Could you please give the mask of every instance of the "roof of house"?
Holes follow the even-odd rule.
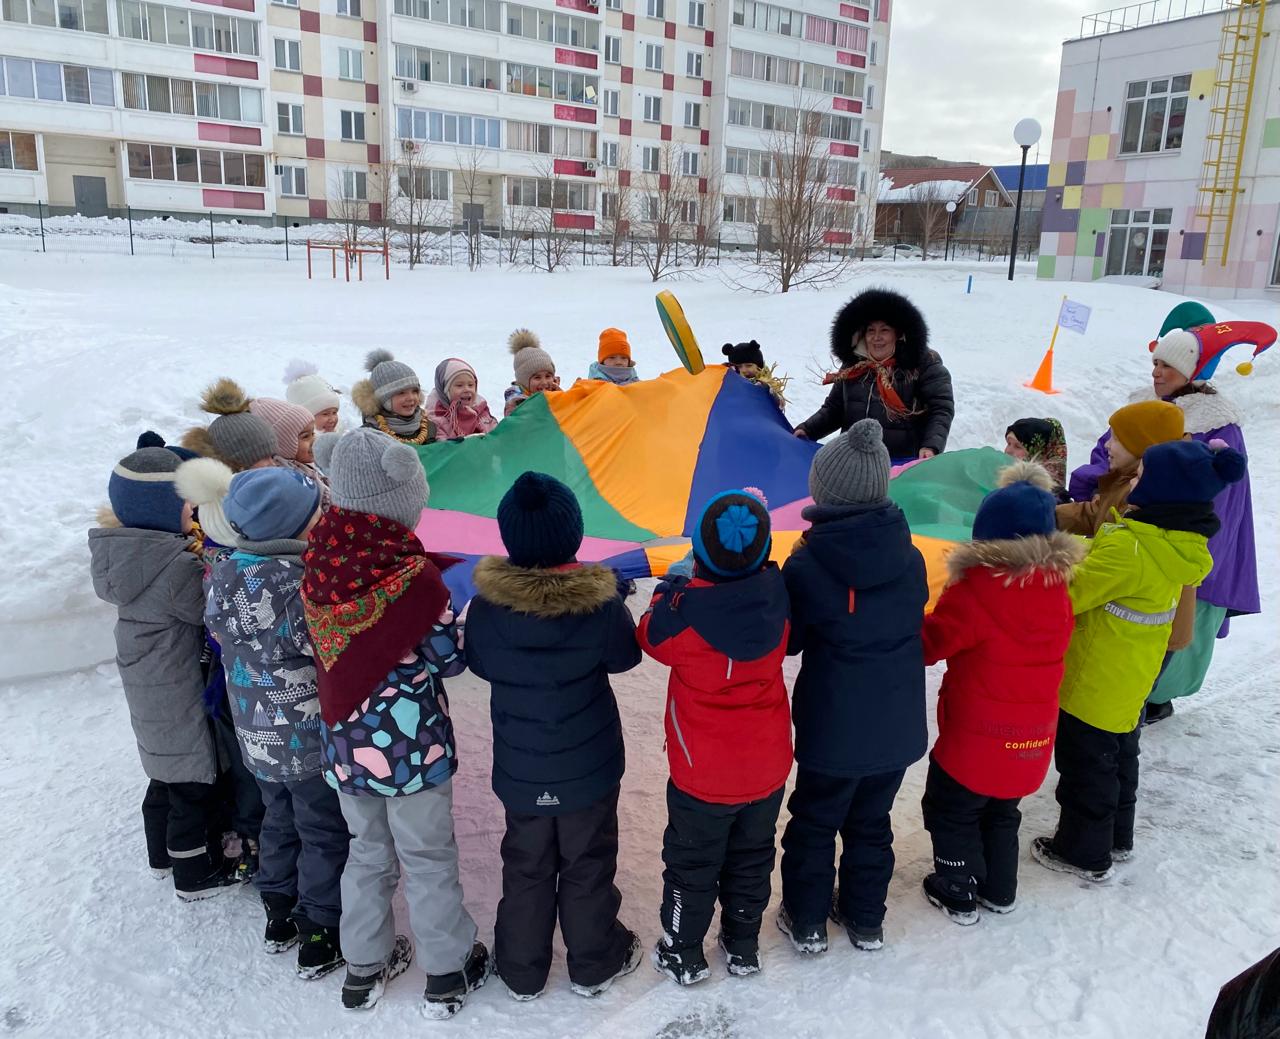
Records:
[[[1033,165],[1027,165],[1025,175],[1024,190],[1031,191],[1047,191],[1048,163]],[[1012,194],[1017,192],[1020,164],[1011,164],[992,167],[994,173],[1005,189]]]
[[[992,167],[976,164],[915,168],[898,168],[882,170],[878,200],[882,202],[901,202],[908,203],[921,201],[925,191],[932,197],[958,201],[972,186],[991,171]]]

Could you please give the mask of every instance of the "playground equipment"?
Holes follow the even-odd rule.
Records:
[[[357,270],[357,280],[363,281],[363,255],[379,256],[382,258],[386,280],[389,280],[389,249],[387,243],[376,245],[363,244],[346,239],[340,241],[307,239],[307,276],[310,281],[313,276],[313,252],[317,254],[330,253],[332,278],[336,280],[337,274],[337,262],[339,254],[343,256],[345,280],[350,281],[353,262]]]

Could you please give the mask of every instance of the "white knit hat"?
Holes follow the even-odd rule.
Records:
[[[1159,339],[1152,353],[1153,360],[1158,360],[1173,368],[1188,379],[1192,379],[1194,374],[1200,365],[1201,355],[1200,341],[1189,330],[1177,329],[1167,333]]]
[[[326,410],[339,407],[340,400],[338,392],[319,374],[316,366],[308,362],[293,361],[286,368],[284,378],[286,386],[286,400],[290,403],[302,406],[315,415]]]

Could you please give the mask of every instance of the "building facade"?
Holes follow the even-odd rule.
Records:
[[[1083,36],[1064,45],[1042,225],[1039,276],[1057,280],[1090,280],[1108,276],[1138,276],[1155,280],[1165,289],[1203,297],[1280,297],[1280,4],[1262,5],[1253,0],[1203,0],[1176,10],[1200,13],[1134,28],[1140,14],[1127,8],[1084,19]]]
[[[606,224],[681,224],[682,233],[753,242],[769,233],[768,209],[760,204],[779,137],[807,126],[821,158],[833,245],[851,243],[872,230],[891,17],[888,0],[432,0],[5,0],[0,15],[0,210],[101,213],[130,209],[136,214],[210,211],[278,221],[357,220],[496,228],[602,230]]]

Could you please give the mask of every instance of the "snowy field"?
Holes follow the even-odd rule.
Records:
[[[138,806],[145,786],[112,658],[111,616],[91,595],[84,535],[104,497],[110,467],[148,426],[174,438],[199,420],[198,391],[219,374],[238,378],[253,395],[281,395],[280,375],[290,357],[310,358],[342,388],[359,379],[364,351],[387,345],[428,379],[436,361],[455,353],[476,364],[482,393],[498,403],[511,374],[506,335],[523,324],[540,334],[568,385],[594,359],[596,332],[609,324],[627,329],[643,377],[674,366],[642,271],[598,269],[551,276],[514,271],[394,270],[390,283],[307,282],[298,266],[247,260],[0,254],[0,574],[0,712],[8,736],[0,746],[0,870],[7,881],[0,933],[0,1035],[137,1037],[419,1035],[429,1031],[495,1039],[589,1036],[701,1039],[1022,1037],[1200,1036],[1218,986],[1280,942],[1278,652],[1274,614],[1235,623],[1203,690],[1145,736],[1136,857],[1097,889],[1023,862],[1018,912],[961,930],[927,905],[918,888],[931,860],[919,808],[926,763],[910,770],[894,813],[898,862],[881,953],[857,953],[834,928],[828,955],[802,963],[766,916],[763,975],[730,979],[714,956],[712,981],[681,991],[645,966],[594,1003],[571,995],[560,959],[545,997],[516,1005],[494,979],[452,1023],[425,1024],[416,1012],[424,977],[415,969],[394,984],[372,1018],[356,1021],[339,1011],[340,974],[309,984],[294,977],[291,957],[269,958],[259,950],[262,913],[251,892],[185,907],[146,872]],[[884,284],[908,293],[923,309],[957,386],[952,446],[998,445],[1012,419],[1049,412],[1065,422],[1074,466],[1149,369],[1145,346],[1178,298],[1126,286],[1073,285],[1072,295],[1095,308],[1088,336],[1060,335],[1055,379],[1063,394],[1048,399],[1023,388],[1044,350],[1063,286],[1032,281],[1029,269],[1009,285],[991,265],[865,264],[831,289],[778,297],[733,294],[717,276],[672,283],[710,359],[723,341],[756,338],[792,377],[790,418],[804,419],[823,396],[814,374],[826,365],[826,332],[836,307],[857,288]],[[657,937],[666,767],[661,728],[666,671],[649,662],[615,682],[630,750],[621,806],[623,919],[650,943]],[[488,940],[499,895],[500,808],[488,785],[491,744],[486,688],[469,676],[449,682],[460,748],[456,814],[467,902]],[[1273,350],[1245,380],[1227,363],[1218,382],[1247,415],[1265,611],[1276,610],[1280,356]],[[1024,806],[1023,844],[1052,827],[1054,775]],[[1276,319],[1275,307],[1211,305],[1217,315]],[[929,673],[931,702],[942,674]]]

